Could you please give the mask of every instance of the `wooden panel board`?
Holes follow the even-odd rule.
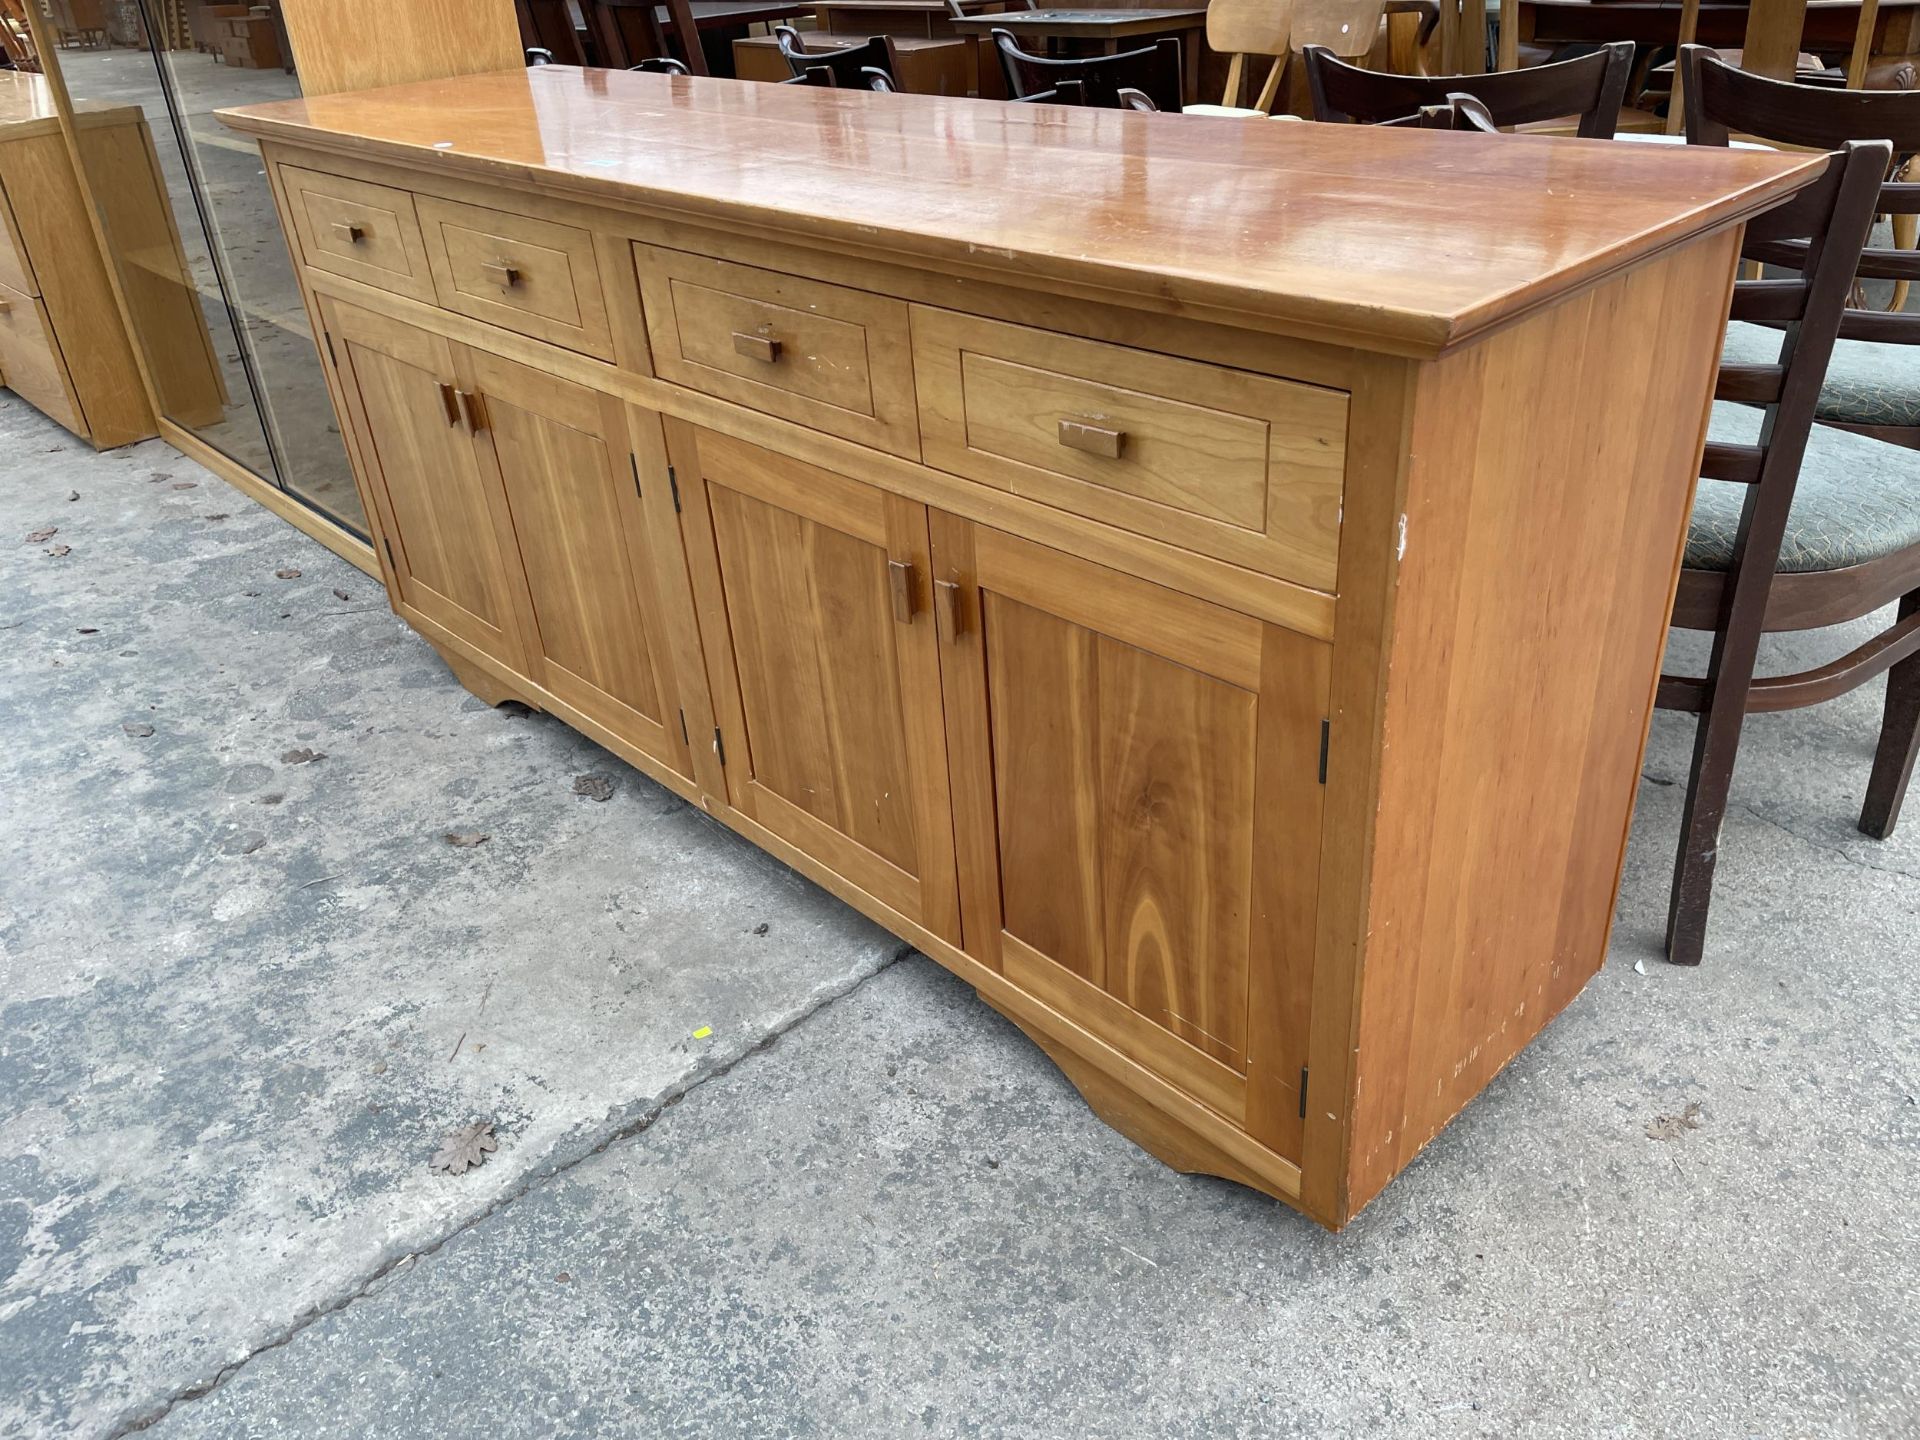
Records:
[[[1679,252],[1437,365],[1422,378],[1415,412],[1384,732],[1370,906],[1362,971],[1347,1213],[1358,1210],[1580,989],[1602,962],[1677,571],[1736,252],[1727,233]]]
[[[298,166],[281,165],[279,173],[300,258],[307,264],[423,301],[435,300],[435,289],[413,195],[405,190]]]
[[[420,195],[416,203],[438,302],[448,309],[607,360],[613,359],[611,329],[592,237],[587,230],[525,215]]]
[[[524,66],[524,59],[513,0],[279,0],[304,95],[309,97]]]
[[[85,437],[86,422],[42,300],[0,285],[0,382],[54,421]]]

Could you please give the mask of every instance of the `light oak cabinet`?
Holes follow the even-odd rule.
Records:
[[[318,314],[396,606],[480,696],[519,699],[564,719],[949,967],[1046,1050],[1103,1118],[1169,1164],[1254,1185],[1335,1228],[1351,1219],[1581,988],[1602,962],[1743,218],[1811,177],[1807,158],[1322,126],[1219,127],[1202,121],[544,68],[228,114],[258,135]],[[1444,170],[1500,218],[1484,228],[1430,180]],[[1436,268],[1428,240],[1457,236]]]

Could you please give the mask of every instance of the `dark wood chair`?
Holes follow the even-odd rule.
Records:
[[[691,75],[689,67],[679,59],[668,56],[657,56],[644,59],[628,67],[630,72],[676,75]]]
[[[991,33],[999,53],[1011,98],[1022,103],[1054,102],[1059,84],[1071,81],[1080,87],[1081,103],[1100,108],[1119,108],[1118,93],[1123,88],[1137,89],[1150,97],[1160,110],[1179,110],[1183,104],[1181,50],[1178,39],[1165,38],[1148,47],[1113,55],[1053,59],[1032,55],[1021,49],[1013,33],[997,27]]]
[[[599,56],[587,49],[587,39],[576,26],[567,0],[514,0],[523,46],[531,53],[536,50],[544,51],[552,58],[547,62],[583,66],[598,64]]]
[[[1502,133],[1488,107],[1472,95],[1455,92],[1448,94],[1441,103],[1424,105],[1410,115],[1379,123],[1383,127],[1397,127],[1448,130],[1494,134]]]
[[[792,26],[782,23],[772,27],[779,49],[796,78],[811,68],[825,68],[831,71],[839,88],[872,89],[863,72],[868,69],[883,70],[894,88],[898,89],[899,59],[893,36],[876,35],[859,45],[809,52],[804,36]]]
[[[800,73],[777,83],[785,85],[813,86],[823,88],[839,88],[835,72],[824,65],[809,65]]]
[[[630,69],[644,59],[670,56],[669,30],[690,73],[703,76],[711,73],[690,0],[661,0],[669,14],[666,28],[658,23],[655,0],[583,0],[582,9],[605,65]]]
[[[1848,308],[1815,414],[1821,422],[1913,449],[1920,448],[1920,313]],[[1718,97],[1729,96],[1754,123],[1734,127],[1760,139],[1798,146],[1830,148],[1845,138],[1887,139],[1893,146],[1896,172],[1920,150],[1920,92],[1840,90],[1810,92],[1807,86],[1758,78],[1723,63],[1709,52],[1702,64]],[[1859,278],[1907,284],[1920,279],[1920,252],[1891,245],[1869,244],[1858,271]],[[1734,363],[1761,359],[1778,338],[1759,326],[1734,325],[1729,328],[1726,357]],[[1920,186],[1889,184],[1883,190],[1880,213],[1899,218],[1920,213]],[[1703,115],[1697,130],[1691,123],[1688,137],[1696,143],[1727,144],[1728,128]]]
[[[1424,106],[1450,104],[1449,95],[1465,93],[1481,103],[1500,129],[1578,116],[1580,137],[1607,139],[1614,137],[1633,64],[1634,44],[1621,40],[1579,58],[1518,70],[1443,76],[1400,75],[1367,70],[1346,63],[1324,48],[1313,44],[1302,49],[1315,120],[1375,124],[1411,117]]]
[[[892,75],[879,67],[869,66],[861,70],[860,77],[865,83],[865,88],[878,93],[895,93],[898,88]]]
[[[1745,715],[1815,705],[1890,671],[1885,718],[1860,825],[1881,838],[1893,830],[1920,736],[1920,515],[1911,452],[1814,423],[1817,402],[1892,156],[1889,142],[1852,140],[1838,148],[1822,180],[1747,224],[1742,255],[1770,267],[1765,278],[1737,282],[1730,314],[1737,321],[1778,328],[1770,361],[1723,365],[1679,582],[1673,624],[1713,634],[1705,676],[1662,675],[1658,704],[1699,714],[1666,928],[1668,955],[1675,963],[1697,964],[1702,956],[1720,833]],[[1690,134],[1707,143],[1780,125],[1779,96],[1750,91],[1748,76],[1689,46],[1680,57]],[[1838,660],[1803,673],[1755,678],[1758,647],[1764,633],[1819,628],[1862,618],[1898,599],[1897,623]],[[1831,103],[1835,92],[1806,90],[1805,101]]]
[[[525,61],[528,68],[533,68],[550,65],[556,63],[554,54],[544,47],[530,46],[525,49]]]

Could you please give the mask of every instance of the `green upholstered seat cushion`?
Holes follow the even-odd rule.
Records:
[[[1920,345],[1901,345],[1842,339],[1838,342],[1822,388],[1819,415],[1823,419],[1861,425],[1920,426]],[[1732,363],[1774,363],[1778,359],[1782,332],[1735,321],[1729,325],[1723,358]]]
[[[1815,424],[1809,440],[1777,568],[1782,573],[1807,573],[1850,567],[1920,544],[1920,451]],[[1702,479],[1695,501],[1684,562],[1691,569],[1726,570],[1732,561],[1733,543],[1749,486]],[[1710,439],[1734,443],[1757,443],[1763,412],[1757,408],[1716,401],[1709,429]]]

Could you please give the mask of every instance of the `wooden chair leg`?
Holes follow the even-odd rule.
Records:
[[[1718,636],[1708,671],[1712,684],[1709,701],[1699,718],[1672,885],[1666,940],[1669,962],[1681,965],[1698,965],[1702,958],[1720,835],[1748,703],[1760,637],[1759,623]]]
[[[1920,749],[1920,653],[1896,664],[1889,672],[1882,729],[1859,823],[1860,830],[1877,839],[1888,839],[1894,831]],[[1920,610],[1920,590],[1904,596],[1897,611],[1903,619]]]

